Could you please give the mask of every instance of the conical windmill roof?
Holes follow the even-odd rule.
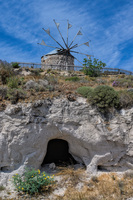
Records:
[[[59,49],[54,49],[56,50],[53,50],[46,54],[45,56],[49,55],[58,54],[59,53]]]

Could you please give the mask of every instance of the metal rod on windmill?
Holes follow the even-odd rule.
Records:
[[[68,46],[68,31],[72,26],[69,22],[69,20],[67,20],[67,48]]]
[[[47,30],[43,28],[42,28],[54,41],[60,46],[62,46],[60,47],[64,49],[62,45],[53,38],[50,33],[50,29],[47,29]]]
[[[70,50],[77,47],[78,45],[79,44],[75,44],[75,45],[68,49],[70,49]]]
[[[46,44],[44,41],[43,39],[41,43],[37,43],[37,44],[42,45],[53,48],[58,49],[58,47],[51,46]]]
[[[69,46],[70,47],[78,35],[83,35],[81,31],[79,29],[78,33],[77,33]]]
[[[75,45],[70,48],[71,49],[76,48],[80,46],[85,45],[89,47],[89,45],[90,39],[89,41],[78,45],[78,44]]]
[[[94,55],[90,55],[82,53],[75,51],[71,51],[71,52],[83,55],[87,55],[85,56],[89,57],[87,56],[91,57]]]
[[[73,56],[77,61],[83,65],[83,63],[77,59],[77,58]]]
[[[53,19],[54,22],[57,28],[62,39],[66,47],[67,49],[68,47],[59,29],[59,27],[60,23],[56,23],[55,19]]]

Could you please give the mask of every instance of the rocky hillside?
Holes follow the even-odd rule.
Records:
[[[110,76],[103,76],[95,78],[86,76],[81,72],[65,72],[48,70],[46,71],[30,69],[19,69],[11,70],[10,75],[5,67],[1,71],[0,96],[0,180],[0,184],[5,186],[9,184],[9,180],[16,174],[23,174],[25,167],[31,167],[37,169],[42,169],[47,164],[57,167],[55,157],[62,162],[64,162],[63,158],[68,156],[69,162],[72,158],[74,163],[69,163],[69,165],[73,165],[75,169],[80,166],[86,168],[84,174],[87,178],[95,175],[100,172],[125,172],[128,170],[133,170],[133,102],[132,77],[124,75]],[[48,151],[50,141],[54,141],[56,148],[61,147],[61,142],[65,141],[67,145],[67,150],[61,149],[63,157],[59,157],[52,150],[54,146]],[[51,154],[50,163],[46,162],[47,151]],[[4,74],[6,78],[4,80]],[[57,141],[59,142],[57,146]]]

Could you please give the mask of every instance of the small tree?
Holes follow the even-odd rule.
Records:
[[[12,67],[18,69],[16,68],[20,68],[19,64],[17,62],[13,63],[12,61],[11,65],[12,63]]]
[[[100,76],[101,72],[101,69],[107,65],[101,61],[97,60],[99,59],[94,58],[92,62],[92,59],[91,58],[87,59],[85,58],[83,62],[84,62],[83,67],[84,65],[83,70],[83,71],[85,75],[89,75],[91,77],[96,77]]]

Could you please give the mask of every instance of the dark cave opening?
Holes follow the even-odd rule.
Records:
[[[107,170],[105,166],[99,165],[98,164],[97,169],[98,171],[109,172],[109,170]]]
[[[48,142],[47,151],[46,155],[41,166],[44,166],[45,164],[54,163],[58,166],[65,166],[77,164],[77,162],[72,156],[69,152],[69,146],[67,141],[60,139],[53,139]]]

